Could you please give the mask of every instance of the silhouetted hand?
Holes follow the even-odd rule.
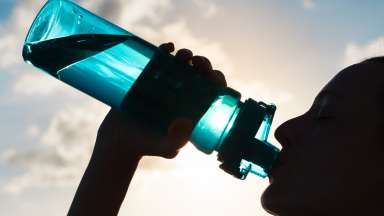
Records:
[[[112,109],[108,114],[101,125],[98,134],[98,140],[107,145],[109,145],[102,149],[125,155],[127,157],[155,156],[159,156],[167,158],[172,158],[176,156],[180,148],[184,146],[188,141],[193,128],[192,121],[187,118],[179,118],[172,122],[168,129],[168,135],[161,137],[153,132],[151,130],[135,120],[125,113]],[[200,56],[194,56],[190,50],[186,49],[180,49],[176,54],[176,58],[181,61],[189,64],[196,68],[199,73],[203,73],[209,79],[223,86],[226,86],[225,76],[219,71],[213,70],[210,62],[207,58]],[[174,51],[174,47],[173,43],[161,44],[160,47],[163,51],[170,53]]]
[[[192,121],[186,118],[178,118],[170,124],[167,135],[162,137],[132,118],[127,113],[111,110],[105,118],[99,129],[97,138],[91,158],[71,205],[68,214],[70,216],[95,215],[117,215],[137,166],[142,156],[159,156],[167,158],[172,158],[176,156],[180,148],[185,145],[189,138],[193,128]],[[190,50],[182,49],[176,53],[176,58],[183,62],[193,65],[198,73],[202,73],[214,82],[225,87],[226,84],[224,76],[220,71],[213,70],[211,64],[207,58],[200,56],[194,56]],[[170,43],[160,45],[160,49],[170,53],[174,51],[174,45]]]

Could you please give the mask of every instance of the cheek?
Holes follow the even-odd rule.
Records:
[[[303,209],[314,210],[318,210],[325,206],[332,208],[337,208],[342,203],[351,203],[356,194],[362,194],[357,190],[356,185],[363,184],[367,184],[368,180],[363,173],[366,168],[367,164],[360,161],[362,157],[367,158],[369,154],[363,156],[361,150],[361,140],[348,133],[341,133],[342,130],[335,130],[330,127],[329,130],[308,132],[300,137],[287,152],[289,159],[286,165],[281,168],[273,183],[265,192],[263,196],[263,204],[268,208],[275,211],[284,209],[284,212],[291,211],[302,211]]]
[[[307,180],[311,182],[312,185],[307,185],[310,187],[316,186],[312,191],[325,196],[332,194],[348,194],[348,191],[352,190],[356,190],[356,184],[360,183],[364,184],[366,180],[365,176],[370,168],[370,162],[374,156],[367,145],[366,140],[361,135],[346,128],[339,127],[337,130],[326,130],[322,133],[318,133],[306,147],[303,146],[301,153],[303,154],[299,162],[297,160],[298,174]],[[305,183],[302,179],[300,183],[305,184]]]
[[[302,145],[301,150],[299,150],[301,158],[300,163],[304,163],[305,171],[311,172],[315,169],[321,172],[323,176],[335,176],[341,178],[349,178],[354,176],[358,173],[369,167],[368,165],[369,161],[372,161],[372,157],[379,156],[377,151],[372,148],[373,137],[374,135],[371,128],[367,127],[364,125],[356,125],[352,122],[344,122],[332,121],[332,122],[318,126],[313,128],[312,133],[307,133],[310,135],[304,137],[301,141]],[[312,175],[316,176],[313,172]]]

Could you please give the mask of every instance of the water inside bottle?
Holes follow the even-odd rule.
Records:
[[[72,86],[94,97],[99,99],[103,102],[114,107],[119,108],[125,96],[153,56],[154,50],[141,44],[135,36],[125,35],[85,34],[81,34],[24,44],[23,53],[24,60],[31,63],[35,66],[42,69],[46,72]]]

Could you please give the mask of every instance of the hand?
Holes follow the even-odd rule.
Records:
[[[146,155],[159,156],[167,158],[172,158],[176,156],[180,148],[185,145],[189,138],[193,128],[191,120],[186,118],[179,118],[172,122],[168,129],[167,136],[161,137],[140,123],[132,119],[127,113],[111,110],[105,118],[99,129],[95,146],[90,161],[79,186],[70,208],[68,215],[117,215],[137,166],[141,157]],[[224,75],[219,71],[213,70],[210,61],[204,57],[198,56],[194,56],[190,50],[182,49],[176,53],[176,57],[181,61],[193,65],[199,73],[203,73],[210,79],[220,85],[226,86]],[[171,43],[160,45],[163,50],[170,53],[174,51],[174,45]]]
[[[168,132],[166,136],[162,137],[156,134],[139,122],[138,122],[131,118],[128,114],[112,109],[105,118],[100,127],[98,133],[97,143],[105,143],[103,149],[106,151],[120,154],[124,157],[133,156],[139,158],[142,156],[160,156],[166,158],[172,158],[176,156],[178,152],[187,142],[193,129],[193,125],[191,120],[187,118],[179,118],[172,122],[168,129]],[[213,70],[210,62],[207,58],[200,56],[193,56],[193,53],[187,49],[180,49],[176,54],[176,58],[181,61],[189,64],[196,68],[197,72],[202,73],[208,78],[222,86],[226,86],[226,82],[223,73],[217,70]],[[164,51],[170,53],[174,51],[174,47],[173,43],[160,44],[160,48]]]

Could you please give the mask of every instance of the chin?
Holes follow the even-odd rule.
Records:
[[[261,197],[261,203],[264,210],[273,215],[279,215],[278,212],[279,207],[278,207],[277,203],[277,199],[280,197],[274,195],[273,190],[273,185],[269,185],[263,193]]]
[[[317,200],[313,199],[313,197],[309,196],[301,190],[293,187],[288,187],[274,183],[272,183],[263,193],[261,199],[261,203],[264,210],[273,215],[278,216],[305,216],[312,215],[310,216],[326,215],[330,214],[324,214],[324,209],[319,208]],[[340,215],[345,215],[344,213]]]
[[[297,206],[297,198],[294,193],[287,191],[287,188],[283,187],[278,187],[280,186],[275,183],[270,184],[263,193],[261,199],[261,203],[264,210],[273,215],[279,216],[298,215],[302,215],[301,212],[301,208]]]

